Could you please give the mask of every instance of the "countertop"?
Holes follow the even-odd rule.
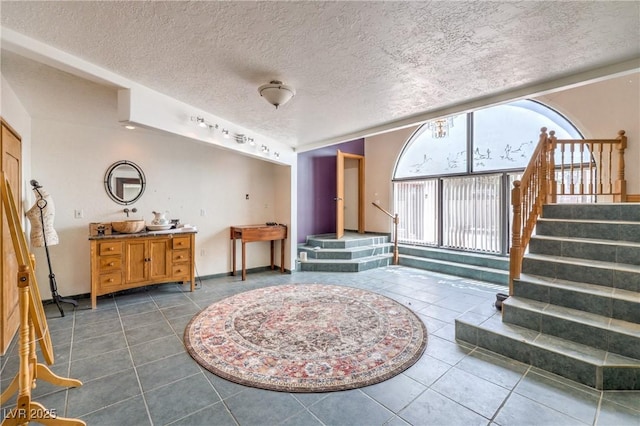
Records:
[[[109,235],[97,236],[89,236],[88,239],[91,240],[118,239],[119,238],[130,238],[147,237],[160,236],[174,234],[176,235],[197,233],[197,228],[190,228],[186,229],[182,228],[177,228],[175,229],[164,230],[156,231],[147,231],[147,230],[136,233],[117,233],[115,232]]]

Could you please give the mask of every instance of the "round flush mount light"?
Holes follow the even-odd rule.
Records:
[[[294,88],[283,84],[280,80],[272,80],[270,83],[262,85],[258,89],[261,96],[278,109],[278,107],[285,104],[295,96],[296,92]]]

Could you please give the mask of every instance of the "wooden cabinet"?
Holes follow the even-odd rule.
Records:
[[[95,308],[97,296],[146,285],[171,282],[190,282],[192,292],[195,287],[194,263],[195,259],[195,232],[176,232],[167,234],[150,233],[113,235],[97,237],[90,237],[91,249],[91,288],[92,307]]]
[[[17,278],[18,265],[6,217],[2,203],[0,203],[0,249],[2,256],[0,263],[0,354],[5,354],[16,332],[20,322],[19,313]],[[21,190],[22,184],[21,165],[21,138],[5,121],[0,119],[1,127],[0,146],[2,160],[0,166],[0,178],[5,173],[8,180],[14,196],[14,200],[18,210],[19,217],[22,217],[22,201]]]

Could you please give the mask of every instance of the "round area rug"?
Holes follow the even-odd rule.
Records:
[[[388,298],[371,292],[348,287],[314,284],[300,284],[268,287],[241,293],[213,304],[196,315],[186,327],[184,339],[187,350],[198,363],[211,372],[225,379],[245,385],[264,389],[292,392],[321,392],[351,389],[378,383],[399,374],[417,361],[426,348],[427,334],[424,324],[411,310]]]

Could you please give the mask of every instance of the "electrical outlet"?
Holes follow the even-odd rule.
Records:
[[[248,200],[249,200],[249,194],[245,194],[245,199]]]
[[[74,218],[76,219],[80,219],[84,218],[84,214],[83,209],[75,209],[74,212]]]
[[[200,215],[202,216],[206,216],[206,211],[205,209],[201,209],[200,211]]]
[[[200,252],[200,256],[203,257],[204,257],[206,253],[205,250],[206,249],[201,249]]]

